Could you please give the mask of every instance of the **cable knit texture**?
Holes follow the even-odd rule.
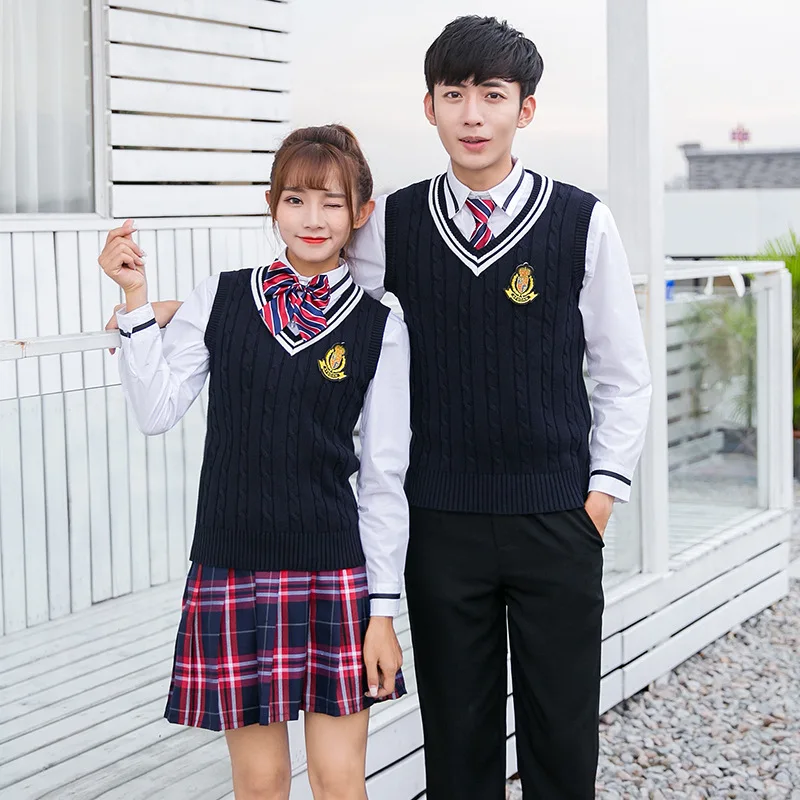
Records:
[[[590,411],[583,375],[585,340],[578,302],[585,269],[586,238],[596,198],[571,186],[555,182],[548,204],[534,226],[507,253],[477,276],[454,254],[436,228],[428,203],[428,180],[390,195],[386,211],[386,286],[401,302],[411,341],[412,419],[413,440],[406,489],[411,504],[445,511],[509,514],[544,513],[580,507],[588,491]],[[517,268],[526,263],[532,266],[536,298],[527,304],[514,304],[505,293]],[[508,240],[534,203],[543,179],[536,175],[534,193],[509,230],[475,255],[484,255]]]
[[[323,571],[351,568],[366,563],[359,538],[357,505],[349,479],[359,469],[353,443],[353,431],[380,354],[388,308],[364,295],[340,326],[291,357],[269,331],[257,312],[250,289],[251,270],[222,273],[206,333],[206,342],[210,355],[210,381],[206,444],[200,482],[197,517],[191,559],[204,565],[239,569]],[[323,376],[319,363],[338,342],[346,348],[345,379],[331,380]]]

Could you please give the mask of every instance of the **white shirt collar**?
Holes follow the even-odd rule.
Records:
[[[523,168],[520,160],[515,158],[511,172],[502,182],[487,191],[475,192],[460,181],[455,175],[451,162],[448,166],[447,179],[449,190],[447,201],[448,216],[451,220],[463,207],[466,201],[470,196],[484,197],[490,197],[498,208],[505,210],[509,200],[518,189],[522,181],[523,173]]]
[[[328,276],[329,285],[332,287],[338,284],[349,272],[349,267],[346,261],[340,260],[339,264],[336,268],[324,273],[320,273]],[[312,279],[312,277],[299,274],[292,266],[289,260],[286,248],[284,247],[277,259],[288,266],[297,277],[302,284],[308,284]]]

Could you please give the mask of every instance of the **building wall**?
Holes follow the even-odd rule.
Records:
[[[693,190],[800,188],[800,150],[751,151],[747,150],[740,151],[718,152],[704,151],[698,145],[684,145],[683,150],[688,162],[688,189]]]

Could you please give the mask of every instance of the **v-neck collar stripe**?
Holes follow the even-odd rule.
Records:
[[[356,307],[364,294],[363,289],[354,285],[354,291],[350,293],[344,305],[337,311],[336,315],[329,318],[326,328],[320,333],[305,342],[299,341],[284,329],[275,338],[291,357],[329,336],[349,315]]]
[[[341,312],[348,306],[353,297],[357,292],[357,287],[355,283],[351,282],[351,284],[345,292],[332,304],[326,309],[325,316],[329,324],[339,318]],[[279,333],[281,333],[296,344],[302,343],[301,336],[285,328]]]
[[[508,208],[520,187],[521,186],[527,172],[523,169],[521,172],[519,179],[515,187],[509,194],[502,206],[504,211],[508,211]]]
[[[445,176],[445,185],[449,193],[453,206],[453,215],[457,214],[460,209],[457,198],[449,180]]]
[[[523,236],[527,234],[545,210],[552,194],[553,184],[549,178],[530,173],[534,179],[534,187],[530,198],[527,202],[528,210],[523,212],[485,252],[479,253],[470,247],[457,230],[454,223],[448,216],[440,195],[442,181],[448,182],[446,174],[441,175],[431,181],[429,188],[429,207],[436,227],[445,242],[455,255],[478,276],[516,245]],[[512,195],[518,190],[517,186]]]

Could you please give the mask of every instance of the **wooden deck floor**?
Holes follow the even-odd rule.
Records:
[[[5,800],[93,800],[233,800],[226,744],[221,734],[171,725],[162,718],[168,686],[182,584],[176,582],[101,604],[88,610],[0,640],[0,796]],[[404,700],[378,707],[372,715],[371,730],[376,730],[403,716]],[[293,765],[302,773],[305,759],[300,728],[291,730]],[[403,646],[410,650],[408,623],[405,614],[395,623]],[[413,660],[404,669],[408,690],[414,691]],[[307,797],[307,782],[302,776],[292,797]],[[371,772],[379,771],[387,760],[371,758]]]
[[[229,763],[222,735],[168,724],[162,720],[183,584],[174,582],[101,604],[82,612],[0,639],[0,796],[5,800],[217,800],[232,800]],[[754,513],[754,509],[687,504],[671,509],[671,550],[674,558]],[[389,766],[406,730],[419,738],[418,723],[402,726],[397,722],[417,704],[414,696],[378,708],[372,718],[370,730],[387,734],[370,740],[370,775]],[[307,781],[303,774],[305,758],[300,728],[291,731],[293,764],[299,776],[292,798],[309,798]],[[407,615],[397,619],[397,632],[407,653],[404,670],[410,693],[415,687]],[[610,569],[605,577],[610,587],[621,578]],[[608,533],[607,554],[613,556],[614,531]]]
[[[219,735],[172,726],[162,720],[181,591],[180,585],[173,583],[120,599],[112,600],[81,613],[6,638],[0,645],[0,796],[15,800],[42,798],[86,800],[90,798],[180,798],[199,797],[218,800],[231,792],[224,740]]]

